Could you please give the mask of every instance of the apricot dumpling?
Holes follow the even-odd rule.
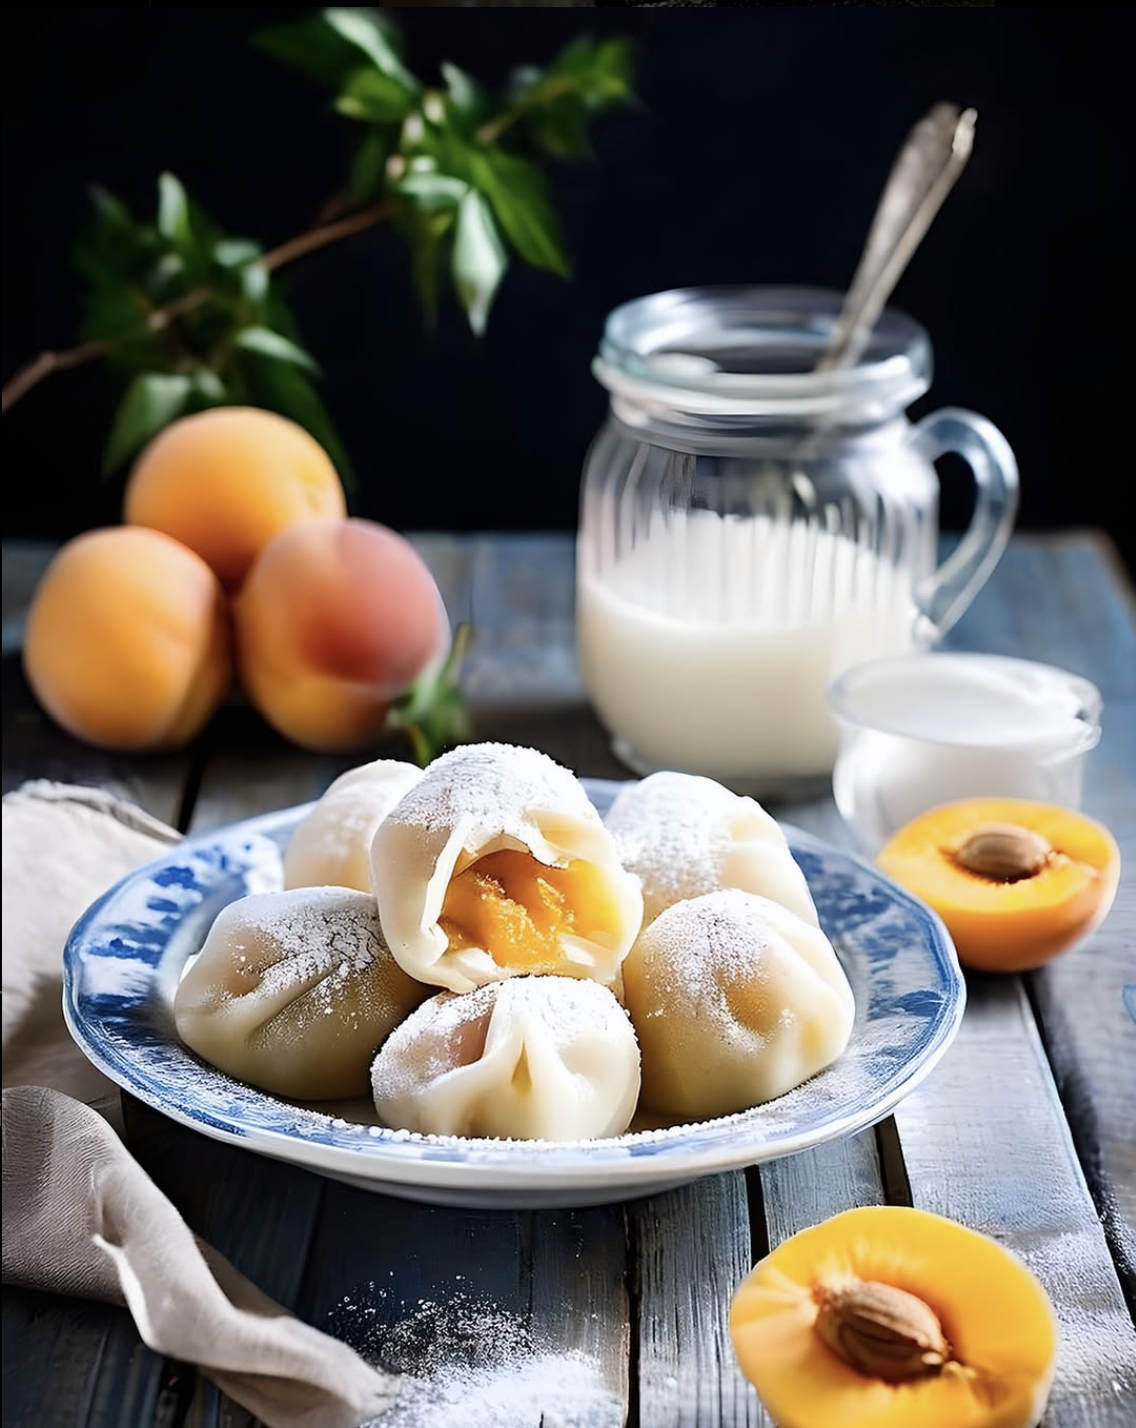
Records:
[[[386,948],[372,895],[347,888],[319,887],[249,895],[227,905],[217,915],[195,960],[189,964],[175,994],[174,1017],[179,1036],[192,1050],[228,1075],[278,1095],[308,1100],[367,1095],[372,1057],[389,1032],[423,1001],[429,989],[404,974]]]
[[[640,878],[644,897],[644,927],[673,903],[723,889],[737,888],[778,901],[814,926],[819,920],[803,871],[795,861],[781,826],[756,800],[735,793],[711,778],[664,770],[625,785],[617,795],[605,820],[615,839],[624,867]]]
[[[371,892],[370,849],[377,826],[395,804],[423,776],[419,766],[396,760],[380,759],[355,767],[338,776],[297,824],[286,847],[283,862],[285,888],[333,885]]]
[[[1084,939],[1106,916],[1114,900],[1119,880],[1120,852],[1109,830],[1076,811],[1029,800],[999,798],[962,800],[932,808],[897,831],[877,855],[878,866],[938,912],[951,935],[962,965],[988,971],[1015,972],[1037,967]]]
[[[421,1005],[386,1041],[373,1062],[372,1083],[376,1108],[386,1125],[427,1133],[522,1139],[576,1140],[618,1135],[628,1128],[639,1093],[639,1052],[631,1022],[611,991],[592,981],[553,975],[508,978],[459,995],[442,991]]]
[[[834,1061],[846,1048],[854,1021],[854,994],[825,932],[776,902],[742,890],[725,890],[677,903],[659,915],[638,938],[623,966],[624,1001],[641,1043],[644,1106],[669,1116],[695,1120],[737,1112],[784,1094]]]
[[[621,964],[642,924],[642,896],[637,879],[622,867],[613,839],[574,774],[536,749],[502,744],[465,744],[437,758],[378,826],[371,848],[371,876],[383,929],[392,953],[408,975],[458,993],[517,974],[550,974],[587,978],[608,986],[617,984]]]
[[[791,1237],[760,1261],[736,1290],[730,1312],[730,1335],[739,1364],[779,1428],[1032,1428],[1044,1413],[1055,1365],[1058,1332],[1049,1296],[1028,1268],[994,1240],[943,1217],[913,1208],[884,1206],[852,1209]]]

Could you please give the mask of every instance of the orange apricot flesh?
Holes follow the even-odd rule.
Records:
[[[449,884],[439,922],[454,951],[471,946],[483,949],[501,966],[532,972],[555,971],[564,964],[560,937],[575,932],[589,936],[613,918],[597,871],[584,860],[574,860],[564,868],[546,866],[522,850],[503,849],[476,860]]]
[[[129,475],[124,495],[123,518],[126,523],[161,530],[194,550],[209,564],[228,591],[237,589],[260,550],[279,532],[306,520],[346,516],[345,493],[336,469],[321,445],[302,426],[276,413],[252,407],[220,407],[178,419],[165,428],[140,454]]]
[[[941,1216],[909,1207],[854,1208],[793,1236],[759,1262],[734,1293],[730,1314],[730,1334],[739,1364],[779,1428],[1030,1428],[1043,1414],[1056,1363],[1057,1327],[1048,1293],[1027,1267],[996,1241]],[[873,1286],[880,1298],[895,1290],[900,1326],[905,1324],[904,1296],[912,1296],[941,1328],[942,1353],[934,1352],[910,1375],[897,1378],[888,1367],[905,1332],[870,1323],[864,1362],[882,1347],[879,1371],[857,1366],[820,1324],[830,1295],[851,1301],[864,1284]],[[922,1338],[923,1322],[911,1319],[912,1342]],[[852,1345],[859,1327],[851,1318],[844,1321]]]
[[[117,751],[172,749],[184,745],[199,733],[232,687],[231,630],[224,592],[210,568],[197,554],[160,532],[136,527],[110,527],[87,532],[60,547],[33,594],[23,645],[23,667],[37,700],[58,725],[89,744]]]
[[[984,971],[1013,972],[1035,968],[1083,940],[1101,923],[1113,904],[1119,881],[1120,855],[1116,841],[1106,827],[1074,810],[1028,800],[1000,798],[963,800],[928,810],[897,831],[876,856],[880,868],[932,907],[947,925],[962,965]]]

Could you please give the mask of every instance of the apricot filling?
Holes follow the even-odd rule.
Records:
[[[740,1365],[778,1428],[993,1428],[1033,1428],[1043,1413],[1057,1358],[1055,1319],[1047,1292],[1025,1265],[991,1238],[940,1216],[911,1208],[883,1206],[850,1210],[792,1236],[759,1262],[734,1293],[729,1333]]]
[[[471,947],[485,950],[501,968],[534,972],[563,966],[564,956],[561,940],[565,935],[602,939],[617,921],[598,870],[584,860],[573,860],[565,867],[547,866],[525,851],[508,849],[482,856],[450,882],[439,921],[453,952]]]

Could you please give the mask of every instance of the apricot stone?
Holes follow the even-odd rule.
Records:
[[[172,423],[147,445],[133,466],[126,485],[123,512],[124,522],[160,530],[189,546],[207,562],[230,592],[238,587],[258,553],[279,532],[306,520],[346,516],[343,485],[327,453],[302,426],[276,413],[249,407],[223,407],[184,417]]]
[[[334,752],[359,749],[383,733],[390,704],[448,647],[449,627],[439,590],[426,564],[403,535],[373,521],[352,518],[307,522],[280,533],[262,551],[233,602],[238,674],[245,693],[264,718],[289,740],[312,750]]]
[[[232,686],[232,659],[227,599],[214,573],[197,554],[161,532],[124,525],[90,531],[68,542],[57,552],[40,581],[29,612],[23,647],[23,665],[34,694],[55,723],[90,744],[122,752],[178,747],[188,742],[204,727]]]

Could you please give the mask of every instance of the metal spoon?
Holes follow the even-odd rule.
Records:
[[[882,194],[861,257],[827,347],[815,366],[819,372],[853,365],[865,347],[873,327],[899,279],[971,155],[977,111],[939,102],[913,127],[895,161]]]

